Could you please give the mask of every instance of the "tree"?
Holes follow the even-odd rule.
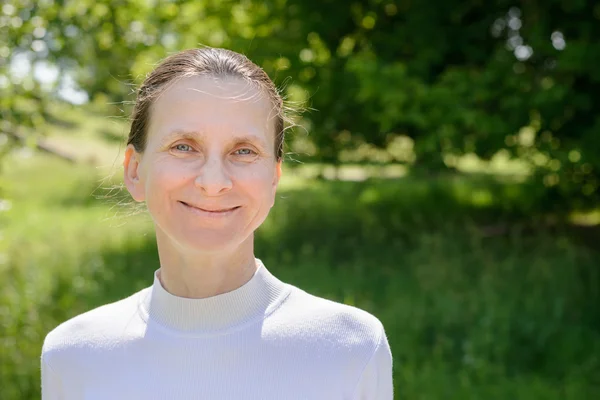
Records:
[[[205,45],[228,47],[246,54],[262,66],[294,99],[293,93],[308,93],[308,105],[316,110],[303,116],[316,150],[313,159],[331,163],[343,162],[343,152],[365,144],[385,150],[399,136],[413,139],[416,159],[414,168],[436,171],[453,167],[451,157],[473,152],[486,160],[503,148],[514,157],[529,160],[546,193],[579,206],[591,205],[598,194],[600,163],[599,117],[592,111],[600,96],[600,76],[596,66],[600,60],[600,24],[600,8],[588,2],[566,2],[550,0],[542,4],[524,2],[520,7],[504,0],[483,3],[477,0],[425,2],[378,0],[347,1],[337,0],[275,0],[257,1],[177,0],[49,1],[15,0],[2,6],[3,48],[4,61],[0,63],[0,83],[7,87],[2,98],[3,130],[10,132],[45,121],[47,97],[34,79],[13,80],[7,73],[11,61],[25,53],[33,62],[46,61],[58,67],[62,76],[71,73],[92,98],[103,96],[113,102],[132,100],[132,90],[159,59],[179,49]]]

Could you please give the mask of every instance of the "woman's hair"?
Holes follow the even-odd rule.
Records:
[[[267,74],[258,66],[243,55],[227,49],[205,47],[181,51],[166,58],[148,75],[138,91],[131,119],[131,126],[127,143],[133,145],[136,151],[143,152],[146,146],[152,104],[167,88],[171,84],[182,78],[197,76],[207,76],[240,78],[254,85],[266,95],[273,104],[275,114],[275,154],[278,162],[283,159],[284,124],[285,118],[283,100],[276,87]]]

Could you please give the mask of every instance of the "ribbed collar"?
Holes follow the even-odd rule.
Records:
[[[272,312],[287,296],[291,289],[290,285],[282,282],[270,273],[259,258],[255,258],[257,269],[252,278],[242,286],[232,291],[207,298],[199,299],[193,299],[178,297],[166,291],[158,278],[158,269],[154,274],[154,283],[141,298],[140,309],[142,316],[146,321],[151,320],[169,329],[185,333],[213,333],[242,325],[253,320],[262,319]]]

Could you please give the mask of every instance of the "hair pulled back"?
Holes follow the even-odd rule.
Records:
[[[240,78],[254,85],[265,93],[273,104],[275,112],[275,153],[277,161],[282,160],[283,156],[284,126],[285,122],[283,100],[273,82],[263,70],[243,55],[227,49],[204,47],[205,48],[190,49],[179,52],[166,58],[148,75],[138,91],[131,119],[131,126],[128,138],[127,144],[132,144],[137,152],[143,152],[146,146],[152,103],[165,91],[169,84],[183,78],[195,76],[207,76]]]

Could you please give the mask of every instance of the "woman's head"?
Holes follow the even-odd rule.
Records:
[[[274,148],[277,162],[283,159],[284,126],[284,116],[283,101],[276,87],[266,73],[259,67],[243,55],[230,50],[207,47],[203,48],[186,50],[175,54],[162,61],[147,77],[138,91],[136,100],[131,120],[131,127],[128,138],[127,144],[132,144],[139,153],[143,152],[145,148],[151,116],[151,108],[155,101],[170,85],[183,78],[194,76],[207,76],[225,78],[235,78],[246,81],[254,85],[268,97],[273,106],[273,127],[275,135]]]
[[[272,82],[262,70],[242,55],[223,49],[203,48],[181,52],[166,59],[147,78],[140,89],[134,110],[131,130],[124,160],[126,185],[135,200],[145,202],[155,224],[159,241],[169,243],[169,247],[207,252],[215,252],[236,248],[248,240],[265,219],[274,203],[275,195],[281,172],[283,133],[282,100]]]

